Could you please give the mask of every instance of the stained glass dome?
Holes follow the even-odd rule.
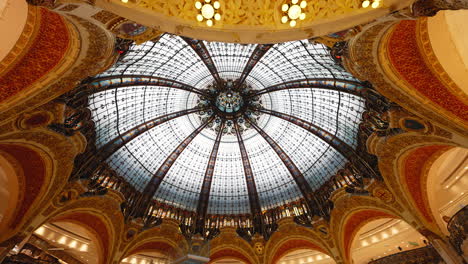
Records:
[[[156,201],[189,211],[215,215],[247,214],[271,209],[303,198],[306,192],[316,190],[346,164],[349,158],[346,151],[356,149],[358,125],[365,107],[365,101],[360,95],[363,85],[334,61],[326,47],[320,44],[311,44],[306,40],[267,45],[248,45],[192,40],[166,33],[157,40],[131,46],[113,67],[94,78],[90,85],[94,89],[89,98],[89,105],[96,128],[96,147],[108,152],[106,163],[139,191],[152,196]]]

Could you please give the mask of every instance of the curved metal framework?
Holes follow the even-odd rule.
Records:
[[[366,86],[363,86],[363,84],[358,82],[347,80],[328,78],[317,78],[315,79],[308,79],[294,80],[268,87],[258,91],[256,91],[250,96],[258,96],[267,93],[275,92],[283,90],[293,89],[308,88],[313,88],[328,89],[352,94],[358,96],[363,96],[366,92]]]
[[[82,92],[81,96],[88,96],[92,94],[97,93],[108,90],[116,89],[125,87],[144,86],[152,86],[169,87],[174,89],[178,89],[194,93],[205,96],[211,96],[205,91],[203,91],[192,86],[185,84],[181,82],[169,79],[152,76],[138,75],[122,75],[120,76],[107,76],[93,79],[93,81],[87,84],[88,86],[86,90]]]
[[[270,49],[273,45],[271,44],[260,44],[255,47],[255,48],[244,68],[240,77],[237,81],[236,85],[236,89],[242,86],[242,84],[244,84],[247,77],[255,66],[259,61]]]
[[[214,189],[229,181],[229,174],[217,179],[213,176],[224,173],[216,169],[218,163],[241,158],[242,172],[249,205],[237,210],[244,213],[248,207],[250,217],[241,216],[235,219],[247,219],[245,223],[235,223],[243,236],[251,236],[257,231],[268,237],[275,229],[275,222],[278,218],[278,204],[265,205],[265,197],[274,192],[259,174],[267,175],[269,171],[254,169],[257,161],[275,163],[276,168],[285,168],[290,175],[283,176],[281,185],[290,187],[279,191],[289,194],[289,201],[282,202],[306,201],[302,212],[327,218],[329,204],[324,204],[329,191],[323,191],[323,187],[334,175],[334,171],[320,179],[312,178],[320,160],[325,156],[339,169],[344,160],[353,163],[365,178],[377,175],[356,152],[354,148],[337,135],[341,126],[347,128],[349,117],[341,118],[342,93],[347,95],[350,101],[357,102],[354,111],[360,116],[360,100],[364,100],[370,88],[355,79],[336,64],[323,46],[315,46],[302,41],[271,45],[256,45],[249,57],[244,56],[245,50],[238,53],[244,67],[218,72],[216,65],[235,63],[236,54],[225,56],[219,54],[212,58],[209,50],[202,41],[181,37],[194,51],[181,50],[186,46],[179,43],[175,37],[165,35],[162,39],[172,43],[155,43],[142,45],[135,52],[131,50],[109,71],[87,81],[85,90],[81,89],[74,97],[89,96],[98,138],[106,142],[83,163],[77,173],[81,178],[90,177],[102,163],[107,161],[117,172],[136,173],[135,166],[140,166],[153,173],[140,183],[140,195],[129,198],[128,214],[137,217],[145,216],[152,223],[159,223],[155,219],[162,217],[157,204],[169,201],[167,190],[180,188],[181,181],[166,181],[166,176],[191,171],[187,167],[171,173],[172,169],[184,152],[202,151],[199,159],[206,162],[198,175],[193,179],[202,179],[194,188],[184,190],[187,194],[184,200],[173,200],[172,205],[191,202],[196,208],[186,207],[187,211],[182,230],[191,234],[207,232],[205,227],[216,228],[227,223],[225,217],[210,213],[210,205]],[[246,113],[242,124],[236,119],[224,119],[214,132],[207,128],[214,123],[214,116],[207,111],[207,106],[199,103],[196,94],[209,99],[212,95],[208,85],[223,87],[227,82],[219,76],[236,75],[234,89],[239,89],[245,82],[254,89],[243,93],[247,97],[262,97],[268,108],[255,106],[255,111],[264,116],[259,118]],[[278,130],[292,129],[297,133],[305,133],[301,140],[313,147],[322,142],[327,143],[309,169],[297,163],[298,157],[291,153],[291,148],[277,140],[284,136],[267,129],[272,115],[282,121],[274,122]],[[312,117],[308,119],[274,110],[275,105],[284,98],[274,96],[281,93],[295,101],[293,90],[306,90],[312,96]],[[132,145],[134,140],[144,134],[155,142],[164,142],[166,134],[179,139],[177,147],[170,152],[163,143],[158,154],[153,154],[152,159],[158,159],[159,166],[151,168],[133,151],[137,148],[153,149],[146,145]],[[182,76],[185,72],[170,64],[171,58],[158,60],[155,49],[158,44],[161,50],[172,44],[183,48],[173,52],[172,59],[179,63],[187,62],[186,69],[198,69],[202,60],[207,69],[200,69],[198,75],[192,79],[197,85],[185,84]],[[183,128],[185,132],[173,133],[169,129],[178,125],[172,121],[182,119],[190,121]],[[258,135],[268,144],[252,146],[244,141]],[[237,143],[238,153],[224,154],[223,145]],[[243,203],[242,192],[239,188],[237,196],[229,196],[232,202],[226,204],[239,205]],[[150,116],[149,109],[164,109],[173,113],[154,117]],[[302,105],[289,107],[308,113],[309,102]],[[234,130],[230,135],[225,129],[226,122],[234,122]],[[182,96],[184,100],[176,100],[172,106],[169,101],[173,94]],[[138,107],[134,117],[126,113],[128,107]],[[149,91],[148,87],[163,87],[168,92]],[[277,153],[268,160],[262,156],[265,151]],[[150,70],[141,68],[151,62],[159,64]],[[130,124],[120,128],[120,115]],[[105,132],[113,127],[117,127],[117,136]],[[331,111],[335,121],[322,118]],[[210,150],[205,149],[209,138],[214,142]],[[189,105],[196,107],[177,111],[172,110]],[[330,147],[344,157],[340,159],[330,151]],[[230,43],[229,49],[235,50],[243,48]],[[197,54],[199,59],[194,61],[190,52]],[[159,96],[162,103],[150,101]],[[174,73],[164,71],[164,67],[170,67]],[[320,200],[316,198],[317,191],[321,192]],[[360,178],[352,173],[351,178]],[[204,117],[197,118],[195,112]],[[329,131],[332,126],[336,131]],[[132,162],[138,165],[127,165]],[[333,186],[343,186],[337,183]]]

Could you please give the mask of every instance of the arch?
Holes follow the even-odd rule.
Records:
[[[136,254],[143,252],[157,252],[168,256],[173,260],[177,257],[175,247],[165,241],[159,240],[161,241],[149,241],[142,244],[131,250],[124,258]]]
[[[0,122],[9,120],[21,113],[38,107],[73,88],[84,78],[94,75],[107,67],[117,54],[114,53],[114,36],[103,28],[83,18],[72,15],[63,15],[44,8],[31,5],[27,5],[28,15],[26,24],[16,44],[0,63]]]
[[[429,170],[434,161],[442,154],[452,148],[460,145],[461,140],[455,135],[429,124],[427,132],[422,133],[404,133],[384,139],[379,139],[376,137],[371,137],[368,142],[369,153],[370,152],[378,157],[378,166],[385,183],[392,197],[400,207],[399,213],[396,215],[401,215],[403,219],[417,229],[422,228],[430,230],[440,237],[444,236],[441,230],[434,220],[428,201],[427,192],[427,178]],[[393,122],[398,122],[403,116],[399,116]]]
[[[34,211],[34,207],[47,190],[51,180],[51,157],[33,146],[25,143],[20,144],[0,142],[0,153],[14,166],[10,166],[14,169],[14,174],[10,174],[11,182],[17,182],[18,186],[18,194],[15,202],[9,210],[13,210],[10,217],[3,220],[0,226],[1,234],[7,235],[18,228],[24,221],[28,214]],[[6,239],[7,237],[0,236],[0,240]]]
[[[254,264],[245,254],[240,251],[236,249],[230,248],[224,248],[211,253],[210,256],[210,263],[224,259],[228,259],[226,258],[238,260],[243,262],[246,264]]]
[[[383,211],[372,209],[361,209],[350,214],[345,222],[342,232],[343,232],[343,246],[346,258],[350,260],[350,254],[352,242],[357,234],[358,230],[368,223],[382,218],[398,218],[393,215]]]
[[[188,252],[189,247],[186,239],[179,231],[178,223],[174,220],[164,219],[162,224],[158,226],[144,231],[135,235],[136,230],[128,227],[125,231],[121,252],[119,255],[114,256],[114,261],[120,262],[124,259],[132,255],[142,252],[154,251],[166,255],[174,260],[183,255],[184,252]]]
[[[279,226],[278,232],[275,232],[265,245],[264,263],[274,264],[283,256],[288,253],[298,249],[309,249],[316,250],[330,256],[330,257],[334,258],[329,247],[333,246],[329,242],[330,236],[325,237],[321,236],[312,229],[303,227],[296,224],[294,222],[291,218],[281,219]]]
[[[83,210],[84,211],[70,212],[65,212],[56,216],[48,221],[49,223],[60,222],[65,222],[77,225],[82,227],[86,229],[98,243],[97,247],[98,251],[98,263],[107,263],[109,252],[110,237],[108,225],[101,215],[91,212]]]
[[[65,19],[58,14],[47,9],[27,5],[28,11],[28,16],[26,26],[23,31],[17,42],[8,55],[4,58],[3,63],[0,67],[0,100],[4,103],[10,103],[19,101],[21,97],[31,93],[32,91],[28,89],[32,84],[38,81],[52,71],[64,66],[64,58],[70,55],[72,42],[71,37],[73,29],[69,28]],[[19,52],[22,56],[17,56]],[[3,104],[3,108],[7,105]]]
[[[428,205],[437,224],[445,235],[449,235],[447,228],[447,222],[442,218],[451,217],[461,209],[468,201],[468,177],[463,177],[464,169],[468,164],[468,149],[459,147],[449,148],[449,149],[437,156],[432,164],[428,164],[427,180],[425,186],[423,182],[421,187],[426,187],[427,191]]]
[[[221,233],[210,242],[211,249],[210,252],[211,256],[210,257],[212,262],[216,260],[220,260],[223,255],[221,254],[225,254],[230,257],[238,259],[247,263],[254,264],[259,263],[258,256],[255,252],[252,245],[245,240],[238,236],[235,228],[231,227],[221,227]],[[218,252],[225,252],[223,253],[216,253]],[[232,252],[229,254],[227,253]]]
[[[122,236],[125,225],[123,216],[120,210],[120,204],[122,201],[115,198],[113,193],[111,192],[103,196],[79,197],[75,200],[66,201],[62,204],[56,202],[55,204],[62,207],[50,207],[47,211],[42,214],[46,217],[40,222],[34,222],[34,229],[47,223],[60,222],[66,222],[78,225],[89,231],[98,242],[99,263],[108,263],[112,260],[117,247],[121,241]],[[60,201],[60,196],[55,199]]]
[[[7,154],[0,151],[0,202],[0,222],[0,230],[3,230],[3,226],[8,224],[11,220],[14,215],[14,210],[17,206],[19,198],[19,190],[20,188],[18,180],[20,176],[19,176],[15,170],[15,167],[19,165],[13,163],[15,159],[6,157]]]
[[[355,263],[366,263],[374,258],[379,258],[390,254],[394,254],[400,251],[412,249],[416,247],[424,246],[428,239],[422,235],[419,231],[409,225],[407,222],[400,219],[392,218],[379,218],[368,221],[358,229],[356,234],[352,241],[350,253],[350,259]]]
[[[310,241],[299,238],[288,238],[288,239],[282,242],[277,248],[270,262],[268,263],[274,264],[278,263],[279,260],[286,255],[294,251],[302,249],[306,249],[318,251],[325,254],[330,254],[325,251],[325,250],[318,246],[317,245],[317,244]]]
[[[408,219],[413,222],[414,222],[402,206],[396,203],[394,198],[388,199],[387,203],[374,196],[348,196],[344,190],[340,190],[332,196],[335,206],[331,214],[330,225],[330,232],[336,244],[338,251],[337,253],[345,260],[351,263],[350,254],[350,250],[352,242],[358,231],[362,226],[371,221],[383,218]],[[375,187],[375,189],[379,189],[383,187]]]
[[[417,20],[397,20],[381,22],[376,22],[367,27],[356,37],[349,41],[349,57],[345,57],[346,68],[361,79],[368,80],[384,96],[408,110],[424,118],[438,123],[451,131],[461,135],[466,135],[466,130],[468,126],[468,114],[467,96],[447,74],[434,54],[428,34],[427,23],[427,18],[421,18]]]
[[[407,82],[413,90],[412,93],[416,93],[428,99],[434,107],[439,107],[446,111],[449,116],[456,120],[459,120],[466,125],[468,121],[468,107],[462,100],[452,93],[444,83],[433,72],[430,65],[427,61],[419,43],[418,34],[421,29],[421,22],[426,20],[421,20],[419,24],[415,20],[401,21],[391,30],[387,45],[389,59],[391,64],[399,75],[402,78]]]
[[[429,199],[427,191],[427,179],[430,167],[438,157],[453,147],[454,146],[439,144],[430,145],[416,146],[406,151],[399,157],[398,162],[401,187],[410,198],[415,208],[417,208],[422,217],[431,225],[436,225],[435,219],[429,204]]]
[[[7,54],[15,45],[15,44],[20,37],[23,30],[26,24],[28,15],[28,10],[26,1],[22,1],[6,0],[6,3],[0,7],[0,14],[2,14],[2,18],[0,21],[0,35],[9,37],[3,39],[1,44],[0,55],[0,62]],[[13,27],[10,25],[16,25]]]
[[[54,132],[42,129],[31,129],[33,130],[23,131],[19,130],[7,133],[0,134],[0,152],[3,157],[6,157],[13,166],[18,184],[18,189],[19,193],[13,216],[7,221],[2,221],[0,228],[0,241],[7,240],[15,234],[25,232],[28,226],[33,225],[31,216],[37,215],[46,209],[55,196],[58,195],[67,182],[73,166],[73,160],[77,153],[81,152],[84,146],[81,136],[75,136],[68,138]],[[19,123],[27,123],[29,119],[23,120],[21,118],[15,121]]]
[[[427,38],[427,44],[425,48],[433,50],[426,55],[431,58],[432,62],[438,61],[447,74],[447,77],[453,80],[454,84],[460,88],[460,90],[452,89],[453,93],[468,94],[468,85],[466,81],[468,74],[468,58],[467,39],[468,32],[464,25],[465,19],[468,14],[467,10],[439,11],[434,17],[423,18],[421,22],[425,23],[421,33]]]

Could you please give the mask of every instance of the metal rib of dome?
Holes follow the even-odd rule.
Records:
[[[305,193],[316,190],[346,164],[357,143],[356,136],[365,101],[360,94],[365,89],[361,83],[335,63],[324,46],[303,41],[296,41],[271,45],[246,45],[193,40],[165,34],[158,41],[135,45],[110,69],[94,78],[89,84],[91,88],[86,94],[96,127],[96,146],[102,151],[98,158],[107,163],[139,191],[160,202],[199,214],[199,220],[209,215],[237,215],[268,210],[304,198]],[[234,106],[228,97],[233,95],[240,103]],[[219,111],[226,108],[227,103],[230,111]],[[220,99],[224,105],[220,109]]]

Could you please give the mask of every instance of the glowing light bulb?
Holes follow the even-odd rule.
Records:
[[[214,15],[214,19],[218,21],[221,19],[221,15],[217,13]]]
[[[374,9],[379,7],[380,5],[380,1],[374,1],[371,6],[373,7],[371,8],[375,8]]]
[[[195,17],[198,19],[196,20],[200,22],[203,21],[203,16],[200,14],[199,14]]]
[[[202,3],[198,1],[195,3],[196,10],[197,9],[201,9],[202,7]]]
[[[83,252],[89,251],[88,250],[88,245],[87,244],[83,244],[80,248],[79,250]]]
[[[304,20],[306,18],[306,14],[305,13],[301,13],[299,17],[300,20]]]
[[[77,241],[74,240],[69,243],[69,247],[74,248],[76,248],[77,244]]]
[[[213,26],[213,22],[210,18],[210,20],[207,20],[206,23],[208,27],[209,27]]]
[[[307,2],[306,1],[302,1],[300,4],[300,6],[302,9],[306,8],[307,4]]]
[[[215,1],[213,4],[213,5],[215,9],[219,9],[220,8],[220,4],[219,1]]]
[[[287,4],[283,4],[281,8],[282,11],[284,12],[288,11],[289,7],[289,5]]]
[[[35,233],[40,235],[44,235],[45,229],[43,226],[39,227],[35,232]]]
[[[298,19],[301,13],[301,9],[299,5],[293,5],[289,8],[288,13],[288,15],[290,19]]]
[[[298,3],[299,0],[292,0],[293,1],[291,1],[293,5],[294,3],[294,5]]]
[[[368,0],[366,0],[362,2],[362,7],[365,8],[369,7],[370,3],[370,1]]]
[[[213,6],[209,4],[205,4],[205,6],[204,4],[201,10],[201,14],[202,14],[204,18],[209,19],[211,19],[214,15],[214,10]]]
[[[122,3],[128,3],[128,0],[121,0]]]
[[[283,16],[281,19],[282,24],[283,23],[287,23],[288,19],[288,17],[287,16]]]
[[[296,21],[295,20],[291,20],[289,24],[291,28],[292,27],[295,27],[296,25]]]
[[[67,239],[65,239],[67,238],[63,236],[59,239],[58,243],[63,244],[65,244]]]

